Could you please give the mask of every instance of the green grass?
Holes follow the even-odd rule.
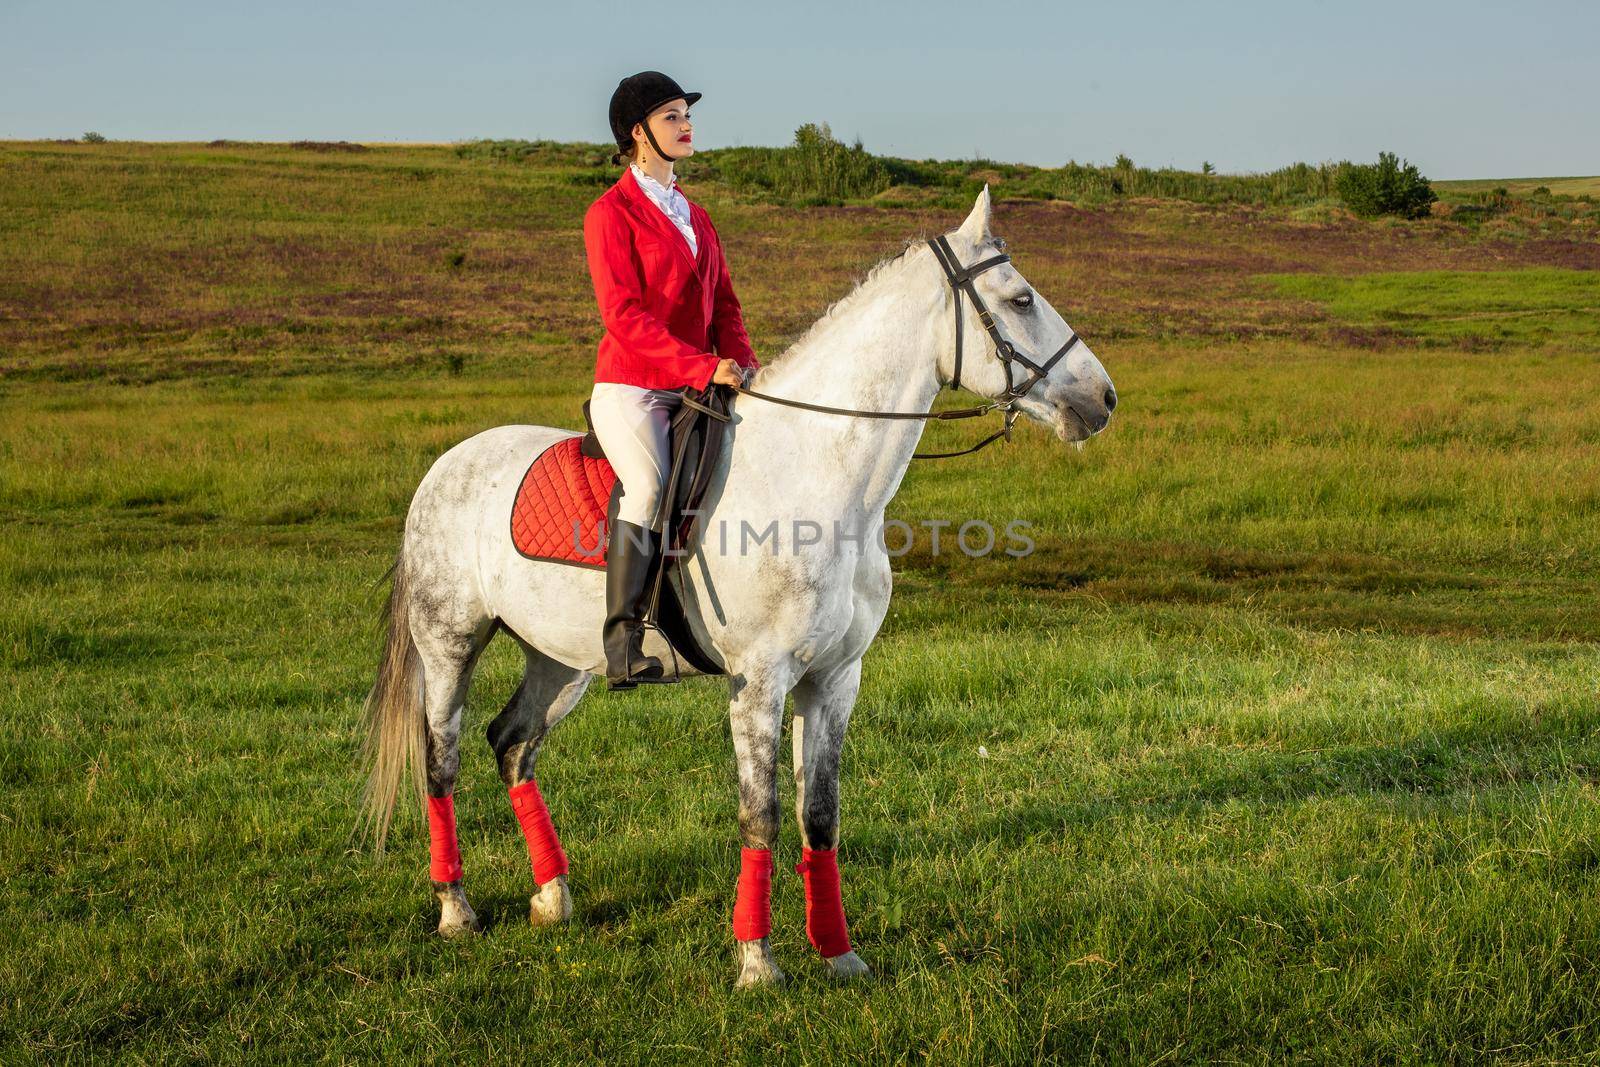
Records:
[[[1600,312],[1600,272],[1550,269],[1369,273],[1340,279],[1314,275],[1279,275],[1268,278],[1278,294],[1321,302],[1336,319],[1352,326],[1392,331],[1409,339],[1453,346],[1538,345],[1552,340],[1591,352],[1600,346],[1600,335],[1595,328]]]
[[[1093,342],[1122,396],[1112,429],[1077,453],[1032,427],[973,458],[913,466],[893,516],[1028,521],[1038,549],[1021,560],[931,554],[926,533],[898,563],[892,612],[870,654],[845,756],[842,860],[851,933],[877,980],[831,988],[805,942],[794,827],[786,824],[775,888],[775,950],[789,987],[735,995],[728,924],[739,852],[725,684],[708,680],[626,694],[592,693],[550,741],[539,775],[573,864],[575,921],[559,931],[527,928],[528,861],[480,730],[516,686],[519,654],[499,643],[485,656],[469,707],[458,801],[469,894],[490,930],[465,945],[436,939],[421,820],[405,810],[388,854],[374,857],[351,833],[360,786],[357,721],[379,648],[374,612],[411,491],[439,451],[501,422],[577,423],[594,337],[574,221],[593,193],[535,165],[506,166],[425,149],[338,155],[270,148],[66,147],[34,156],[6,146],[0,188],[0,525],[0,852],[8,860],[0,916],[0,1061],[271,1059],[898,1061],[1592,1062],[1600,1045],[1600,609],[1600,378],[1588,244],[1476,234],[1441,222],[1367,225],[1163,203],[1089,211],[1003,203],[999,220],[1021,268]],[[729,197],[712,202],[761,351],[769,355],[917,227],[953,226],[960,214],[817,208],[778,212]],[[970,443],[975,427],[938,424],[925,447]],[[407,173],[428,160],[444,171],[430,199]],[[1506,270],[1466,272],[1492,252]]]
[[[1476,179],[1437,181],[1433,183],[1440,192],[1461,193],[1474,193],[1491,191],[1497,188],[1504,188],[1514,195],[1526,195],[1541,187],[1548,188],[1553,195],[1590,196],[1600,195],[1600,176],[1575,177],[1520,178],[1512,179]]]

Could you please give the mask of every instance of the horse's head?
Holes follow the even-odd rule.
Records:
[[[1087,344],[1080,339],[1015,403],[1019,411],[1052,429],[1063,442],[1081,442],[1106,427],[1117,399],[1111,380]],[[976,275],[972,282],[1002,334],[1021,356],[1041,366],[1075,335],[1072,329],[1045,297],[1035,290],[1011,262],[1003,262]],[[994,345],[971,299],[960,300],[964,317],[959,385],[985,396],[998,399],[1008,391],[1007,370],[995,353]],[[991,198],[986,185],[961,228],[945,236],[959,261],[958,267],[971,267],[1005,250],[1005,243],[991,232]],[[956,369],[954,339],[939,358],[940,380],[950,382]],[[1019,386],[1030,377],[1025,365],[1016,363],[1010,369],[1010,385]],[[954,299],[954,291],[946,284],[947,299]]]

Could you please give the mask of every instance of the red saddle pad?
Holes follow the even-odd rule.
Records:
[[[580,451],[581,436],[571,436],[548,447],[534,459],[519,485],[509,519],[514,546],[525,557],[599,568],[605,567],[604,522],[616,476],[610,461],[583,456]]]

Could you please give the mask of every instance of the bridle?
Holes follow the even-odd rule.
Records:
[[[1010,440],[1012,426],[1019,413],[1017,403],[1081,340],[1074,330],[1059,349],[1041,365],[1020,353],[1005,336],[976,289],[974,279],[983,272],[1011,260],[1004,252],[964,268],[944,235],[926,240],[945,274],[953,295],[955,315],[955,344],[954,371],[950,386],[952,390],[960,388],[963,348],[962,293],[969,297],[995,347],[995,353],[1006,373],[1007,388],[1000,397],[980,406],[936,412],[882,412],[824,406],[764,394],[740,385],[736,392],[772,402],[815,411],[869,418],[954,420],[982,416],[994,411],[1003,412],[1003,427],[972,447],[954,452],[912,454],[914,459],[950,458],[975,452],[1001,437]],[[1013,381],[1013,363],[1025,368],[1026,380],[1019,384]]]
[[[961,301],[963,291],[970,298],[994,344],[996,353],[1006,372],[1007,388],[999,403],[1011,413],[1015,403],[1036,384],[1047,376],[1048,372],[1080,339],[1074,330],[1066,341],[1042,366],[1017,352],[1015,346],[1006,338],[975,287],[974,280],[977,275],[997,265],[1010,261],[1010,256],[1003,252],[964,269],[944,235],[928,240],[946,275],[954,296],[955,310],[955,350],[954,371],[950,388],[960,388],[963,320]],[[1027,380],[1019,385],[1013,385],[1011,369],[1014,363],[1023,365],[1029,373]]]

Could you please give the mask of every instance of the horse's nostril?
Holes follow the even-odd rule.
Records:
[[[1109,388],[1105,391],[1103,399],[1107,413],[1114,411],[1117,403],[1117,397],[1114,389]]]

